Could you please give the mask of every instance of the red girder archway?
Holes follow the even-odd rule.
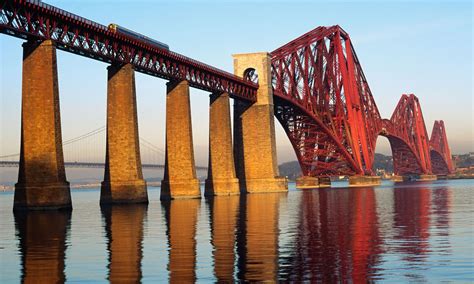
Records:
[[[448,144],[444,123],[441,119],[440,121],[435,121],[434,124],[430,140],[430,156],[432,164],[432,170],[434,174],[439,175],[444,175],[452,173],[454,171],[452,161],[451,153]]]
[[[275,99],[275,113],[289,137],[298,157],[304,175],[316,176],[349,175],[371,173],[375,142],[380,124],[380,116],[362,70],[347,33],[338,26],[328,27],[319,27],[284,46],[272,52],[272,66],[273,88]]]
[[[337,25],[331,27],[319,27],[309,32],[272,52],[272,83],[274,95],[275,114],[287,134],[299,160],[303,175],[319,177],[324,176],[373,174],[372,167],[377,136],[384,135],[389,139],[394,157],[395,174],[432,174],[431,157],[440,156],[446,161],[446,150],[441,146],[434,147],[427,134],[420,105],[417,97],[413,95],[403,95],[390,120],[382,119],[380,115],[359,61],[347,33]],[[445,171],[440,162],[437,165]]]
[[[383,127],[381,131],[381,135],[386,136],[389,140],[392,150],[394,165],[394,172],[398,175],[423,174],[431,174],[431,163],[429,153],[429,142],[427,132],[425,126],[420,104],[418,98],[412,94],[408,95],[404,94],[400,99],[394,111],[390,120],[383,120]]]

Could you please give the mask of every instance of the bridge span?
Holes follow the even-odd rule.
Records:
[[[19,178],[15,188],[14,209],[71,209],[70,189],[65,175],[60,113],[56,53],[57,49],[109,63],[107,70],[107,114],[105,171],[100,200],[102,205],[118,203],[148,203],[146,184],[143,179],[135,85],[135,71],[167,79],[165,172],[161,188],[161,199],[201,197],[194,158],[189,91],[190,86],[209,92],[209,166],[204,195],[227,195],[243,193],[282,192],[287,191],[287,180],[279,176],[276,154],[274,115],[284,128],[299,160],[303,173],[300,183],[310,187],[319,187],[332,175],[348,175],[352,186],[365,186],[379,183],[372,170],[376,142],[379,135],[387,136],[392,147],[395,172],[400,175],[416,174],[431,180],[437,174],[449,174],[453,169],[443,121],[436,121],[430,140],[427,133],[419,101],[413,94],[403,95],[390,119],[382,119],[348,34],[338,26],[316,28],[270,53],[234,54],[234,75],[169,50],[167,46],[133,31],[108,27],[37,0],[7,0],[0,3],[0,33],[24,39],[23,52],[21,148],[19,162]],[[231,127],[230,98],[234,100],[234,128]]]

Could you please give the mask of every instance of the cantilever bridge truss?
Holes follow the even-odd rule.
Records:
[[[319,27],[309,32],[272,52],[272,69],[275,115],[285,130],[295,151],[304,175],[309,176],[356,175],[373,174],[372,167],[376,142],[379,135],[387,136],[392,148],[395,173],[400,175],[421,174],[449,174],[453,169],[443,121],[436,121],[430,139],[427,133],[419,101],[415,95],[403,95],[390,119],[382,119],[348,34],[338,26],[331,27]]]
[[[430,138],[428,137],[419,102],[415,95],[403,95],[390,119],[382,119],[348,34],[338,26],[319,27],[309,32],[272,52],[271,68],[275,110],[275,115],[285,130],[295,151],[304,175],[316,177],[338,175],[371,175],[377,136],[382,135],[389,139],[393,151],[395,173],[400,175],[417,174],[447,174],[453,171],[450,153],[443,121],[436,121]],[[255,103],[258,85],[250,80],[246,80],[177,53],[156,47],[138,39],[111,32],[105,26],[36,0],[9,0],[0,2],[0,33],[30,40],[52,40],[59,49],[109,63],[131,63],[137,71],[170,80],[187,80],[191,86],[215,93],[228,92],[233,98]]]

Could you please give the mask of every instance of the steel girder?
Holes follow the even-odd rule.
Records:
[[[392,115],[390,121],[390,126],[385,123],[385,130],[392,146],[392,150],[394,161],[394,171],[397,175],[420,174],[431,174],[431,162],[429,150],[429,141],[420,104],[418,98],[412,94],[409,95],[403,94]],[[396,137],[397,141],[392,143],[391,137]]]
[[[430,140],[430,153],[432,165],[432,170],[434,174],[439,175],[444,175],[449,174],[454,172],[451,154],[448,143],[443,119],[439,121],[435,121],[434,123]]]
[[[428,136],[418,98],[412,94],[402,96],[390,120],[381,118],[359,61],[347,33],[338,26],[318,27],[272,52],[272,84],[274,95],[275,115],[285,130],[295,151],[304,176],[317,176],[373,174],[372,167],[376,142],[378,135],[386,136],[389,140],[392,149],[395,173],[400,175],[441,173],[452,172],[452,166],[444,127],[441,123],[435,124],[431,141]],[[432,156],[435,161],[432,168]]]
[[[137,71],[169,80],[187,80],[190,86],[212,92],[227,92],[234,98],[252,102],[256,102],[256,93],[258,85],[227,72],[171,51],[154,46],[142,40],[111,31],[105,26],[39,1],[14,0],[0,1],[0,33],[29,40],[51,40],[55,43],[57,48],[108,63],[116,63],[120,64],[131,63]]]
[[[275,99],[275,113],[289,137],[298,157],[304,175],[318,176],[337,175],[371,174],[376,140],[381,124],[381,119],[366,79],[347,33],[338,26],[331,27],[319,27],[271,53],[272,59],[272,82]]]

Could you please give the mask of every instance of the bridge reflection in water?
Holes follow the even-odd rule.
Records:
[[[371,188],[335,189],[324,189],[274,194],[251,194],[239,196],[221,196],[203,200],[195,199],[164,201],[159,205],[130,205],[106,207],[101,209],[104,232],[103,239],[94,239],[90,242],[105,242],[108,256],[105,263],[98,262],[104,272],[105,278],[112,282],[137,282],[167,277],[174,283],[188,283],[202,279],[221,282],[231,282],[235,280],[262,281],[288,280],[297,282],[306,281],[327,283],[352,281],[361,282],[384,279],[384,271],[390,266],[387,255],[396,255],[400,265],[423,270],[432,251],[446,255],[450,253],[449,244],[450,208],[452,200],[450,189],[441,187],[435,189],[422,185],[411,188],[377,189]],[[68,247],[74,245],[70,239],[71,215],[75,212],[19,212],[14,215],[21,259],[21,278],[25,283],[37,281],[51,283],[69,281],[65,271],[71,260],[66,261]],[[158,243],[167,245],[167,254],[146,247]],[[147,266],[162,272],[148,276],[143,269],[144,262],[151,262]],[[82,219],[101,217],[79,212],[73,224]],[[204,263],[199,255],[212,256],[212,262]],[[156,258],[167,260],[167,265],[156,265]],[[152,228],[163,232],[161,236],[154,233],[146,234]],[[208,239],[207,247],[197,240]],[[203,275],[202,267],[211,267]],[[152,206],[153,217],[148,213]],[[86,262],[88,256],[82,256]],[[161,217],[164,222],[157,222]]]
[[[294,250],[285,261],[284,268],[280,272],[282,278],[288,278],[297,282],[307,280],[329,283],[343,282],[351,279],[355,282],[362,282],[366,279],[374,279],[382,250],[376,208],[374,188],[356,188],[349,190],[330,190],[308,191],[303,193],[299,210],[299,222],[294,241]]]
[[[102,214],[105,221],[105,225],[107,242],[107,249],[109,254],[108,279],[110,282],[135,283],[139,282],[142,277],[141,264],[143,254],[142,250],[143,232],[143,222],[146,217],[147,205],[139,204],[133,204],[121,206],[105,206],[101,208]]]
[[[65,281],[65,263],[66,237],[69,230],[71,217],[71,212],[66,212],[60,211],[56,212],[36,211],[34,212],[19,212],[14,215],[15,219],[17,234],[19,241],[19,248],[21,256],[22,270],[21,279],[23,283],[61,283]]]
[[[198,211],[201,203],[199,199],[187,199],[185,200],[173,200],[163,201],[162,204],[165,210],[169,252],[169,262],[168,266],[169,274],[169,279],[171,283],[193,283],[196,279],[196,227]]]

